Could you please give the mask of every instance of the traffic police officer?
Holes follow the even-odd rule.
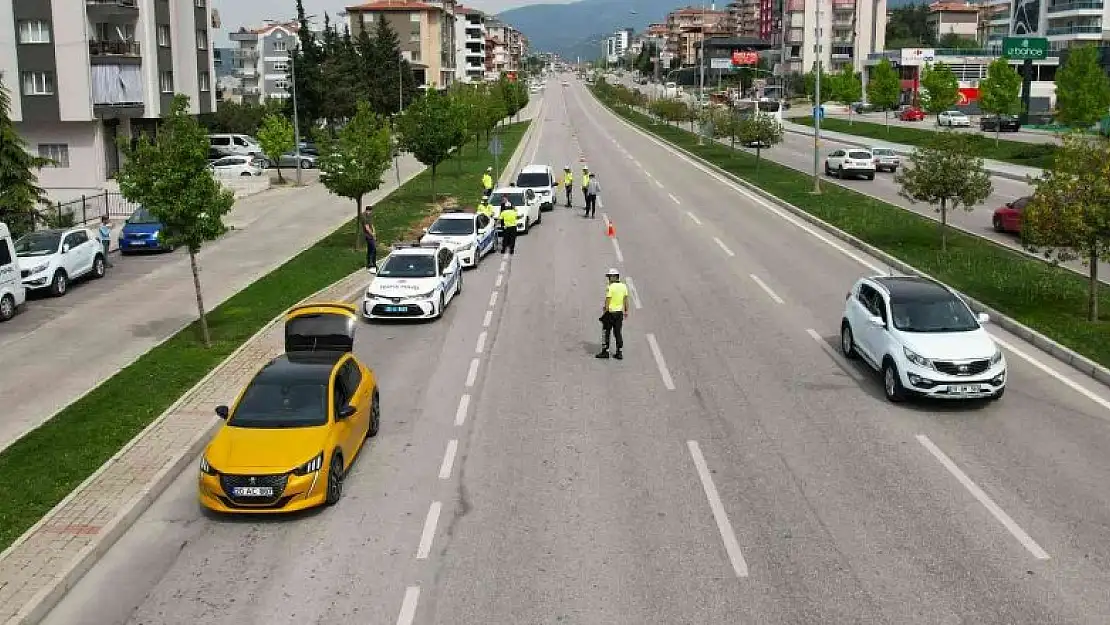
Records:
[[[482,177],[482,183],[485,194],[488,195],[492,192],[493,186],[493,180],[492,173],[493,169],[492,166],[486,168],[486,171]]]
[[[502,253],[511,255],[515,253],[515,245],[517,237],[517,230],[518,214],[508,197],[502,199],[501,211],[498,217],[502,225]]]
[[[584,203],[587,196],[587,191],[590,180],[590,175],[588,166],[583,165],[582,170],[581,186],[584,199]]]
[[[600,319],[603,329],[603,341],[601,350],[595,358],[604,359],[609,359],[610,333],[615,334],[616,348],[612,357],[619,360],[623,358],[622,350],[623,346],[623,322],[629,315],[627,303],[629,292],[627,287],[620,279],[620,272],[615,268],[610,268],[606,274],[608,284],[602,312]]]
[[[565,207],[572,207],[572,195],[574,178],[570,164],[564,167],[564,181],[563,179],[566,195],[566,200]]]
[[[492,220],[493,216],[493,211],[492,207],[488,204],[488,196],[483,195],[481,199],[480,199],[476,208],[476,214],[484,215],[488,217]]]

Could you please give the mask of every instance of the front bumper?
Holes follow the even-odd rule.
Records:
[[[903,360],[900,364],[900,375],[903,387],[908,391],[919,396],[938,399],[963,400],[985,399],[996,396],[1004,390],[1008,374],[1004,360],[979,374],[964,376],[950,375]]]
[[[364,297],[362,308],[362,313],[365,319],[427,319],[435,317],[437,313],[436,304],[433,300],[424,300],[397,298]]]
[[[118,247],[121,252],[139,251],[140,250],[145,251],[149,250],[154,251],[165,251],[166,249],[159,238],[131,238],[121,237],[118,241]]]
[[[299,476],[290,473],[277,475],[270,474],[256,476],[261,482],[274,489],[272,496],[248,497],[235,497],[225,489],[225,482],[237,484],[242,476],[219,476],[200,473],[198,481],[199,504],[210,510],[223,513],[258,514],[281,514],[316,507],[324,504],[326,499],[326,470],[322,469],[309,475]]]
[[[31,276],[22,278],[21,282],[24,288],[29,291],[49,288],[52,282],[52,273],[48,271],[42,271]]]

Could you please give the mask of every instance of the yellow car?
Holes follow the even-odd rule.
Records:
[[[215,412],[226,421],[209,443],[200,462],[199,495],[201,505],[216,512],[247,513],[287,512],[336,503],[341,498],[344,478],[367,438],[377,435],[380,421],[380,400],[375,374],[352,355],[358,313],[352,305],[333,303],[311,303],[290,309],[285,318],[285,353],[263,367],[240,394],[232,407],[219,406]]]

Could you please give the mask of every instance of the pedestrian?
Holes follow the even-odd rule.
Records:
[[[485,194],[489,195],[492,191],[494,183],[492,175],[493,170],[492,166],[488,166],[486,170],[482,177],[482,184]]]
[[[629,315],[627,304],[629,291],[626,285],[620,281],[620,272],[615,268],[611,268],[605,273],[608,283],[600,321],[603,329],[603,339],[601,351],[595,357],[599,359],[609,359],[610,333],[615,336],[616,350],[612,357],[619,360],[623,359],[623,321],[627,319]]]
[[[515,208],[507,197],[503,197],[501,209],[498,217],[502,225],[502,253],[511,255],[515,254],[515,245],[517,238],[517,230],[518,214]]]
[[[570,208],[572,205],[572,200],[574,177],[570,165],[566,165],[564,169],[564,180],[563,180],[566,196],[565,207]]]
[[[376,231],[373,224],[373,219],[372,206],[367,205],[360,217],[360,224],[367,247],[366,254],[366,267],[372,275],[377,273],[377,266]]]
[[[105,214],[101,219],[101,223],[98,229],[97,237],[100,243],[102,248],[106,266],[111,268],[113,265],[109,259],[109,253],[111,242],[112,227],[109,216]]]
[[[592,218],[596,217],[596,207],[598,195],[600,194],[600,185],[594,173],[589,173],[589,180],[586,191],[586,216]]]
[[[588,166],[583,165],[582,170],[581,187],[584,199],[584,202],[587,196],[587,190],[589,183],[589,178],[590,174]]]

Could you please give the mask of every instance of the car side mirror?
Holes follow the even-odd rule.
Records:
[[[885,328],[886,324],[882,318],[878,316],[870,316],[869,321],[873,326],[881,328]]]
[[[980,324],[988,324],[990,321],[990,316],[986,313],[980,313],[977,315],[977,319]]]
[[[355,415],[357,409],[353,406],[349,404],[341,408],[337,416],[339,420],[345,420],[350,418]]]
[[[229,407],[225,405],[220,405],[215,408],[215,414],[222,419],[226,420],[229,415]]]

